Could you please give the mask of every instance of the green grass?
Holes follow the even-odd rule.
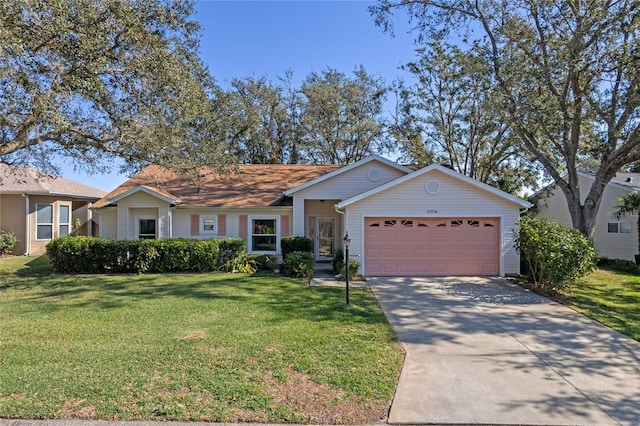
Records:
[[[580,312],[632,338],[640,341],[640,276],[602,269],[598,269],[590,274],[571,285],[572,300],[571,305]]]
[[[344,407],[378,416],[387,414],[375,411],[390,405],[402,362],[401,348],[370,291],[353,289],[351,308],[344,306],[344,289],[309,287],[303,281],[272,275],[187,274],[116,276],[51,276],[47,258],[18,257],[0,260],[0,418],[70,418],[107,419],[301,422],[314,421],[328,422],[292,396],[297,394],[309,400],[320,399],[321,393],[331,396],[327,410],[334,408],[335,421],[359,420]]]

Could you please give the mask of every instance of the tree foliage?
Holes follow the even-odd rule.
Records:
[[[384,152],[386,147],[382,137],[384,128],[381,114],[387,88],[381,80],[367,73],[362,66],[353,71],[353,78],[334,69],[329,68],[320,73],[313,72],[307,76],[300,91],[302,99],[300,117],[303,131],[302,138],[302,149],[305,159],[310,162],[328,164],[346,164],[355,162],[372,154]]]
[[[231,113],[235,131],[232,137],[232,151],[241,163],[297,163],[348,164],[359,160],[373,153],[382,153],[388,148],[383,138],[385,122],[382,116],[382,107],[388,89],[382,80],[367,73],[362,66],[353,71],[353,77],[334,69],[329,68],[319,73],[313,72],[305,77],[300,87],[294,87],[290,71],[275,84],[265,78],[247,78],[234,80],[228,94],[233,106]]]
[[[0,160],[7,162],[21,162],[51,169],[51,157],[61,155],[73,159],[76,165],[91,171],[114,156],[121,156],[131,166],[155,163],[185,170],[193,169],[193,163],[221,164],[225,148],[216,142],[220,139],[214,133],[227,128],[218,126],[220,106],[215,104],[217,89],[198,56],[198,24],[192,19],[193,1],[119,0],[14,0],[0,2]]]
[[[604,187],[622,166],[640,160],[640,1],[634,0],[584,2],[575,0],[552,2],[541,0],[517,0],[505,2],[461,0],[427,1],[400,1],[382,0],[370,9],[378,24],[392,32],[390,16],[395,9],[405,10],[414,24],[419,43],[439,37],[455,39],[463,46],[482,45],[488,52],[486,62],[493,74],[492,88],[502,96],[510,124],[527,150],[561,189],[566,198],[574,227],[588,236],[592,234]],[[593,186],[584,190],[584,202],[581,201],[577,169],[586,162],[593,165],[595,176]]]
[[[279,86],[264,78],[234,79],[232,83],[231,97],[235,115],[236,131],[232,140],[233,152],[235,156],[241,163],[256,164],[278,164],[287,163],[296,158],[296,148],[299,138],[298,123],[295,119],[295,110],[291,108],[290,95],[283,86]]]
[[[407,64],[404,68],[412,74],[416,82],[409,87],[401,87],[399,108],[394,129],[406,159],[423,165],[434,162],[450,164],[454,170],[478,180],[510,191],[516,191],[525,186],[535,186],[535,170],[514,133],[505,114],[503,98],[493,88],[493,74],[485,59],[486,52],[478,45],[468,53],[437,38],[427,44],[428,48],[421,51],[416,61]]]

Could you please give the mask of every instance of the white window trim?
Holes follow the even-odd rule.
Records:
[[[67,235],[71,235],[72,233],[72,229],[71,225],[72,221],[72,217],[73,213],[71,204],[63,203],[58,205],[58,224],[57,228],[58,232],[58,237],[62,236],[60,230],[61,226],[66,225],[67,227]],[[68,207],[68,223],[62,223],[61,220],[61,211],[62,207]]]
[[[140,220],[155,220],[156,224],[155,235],[155,239],[159,239],[158,225],[159,227],[159,221],[157,216],[149,215],[136,215],[135,218],[135,239],[140,239]]]
[[[607,225],[607,233],[610,234],[631,234],[632,230],[631,224],[627,222],[608,222]],[[609,226],[613,224],[617,224],[617,230],[616,232],[612,232],[609,230]],[[622,226],[625,225],[625,227],[626,231],[624,233],[622,230]]]
[[[216,235],[218,232],[218,216],[216,215],[200,215],[199,220],[199,233],[202,234]],[[214,229],[212,230],[205,230],[204,227],[205,220],[212,219],[214,223]]]
[[[260,234],[253,234],[253,220],[275,220],[276,227],[275,231],[276,249],[275,251],[260,251],[260,253],[269,254],[275,254],[280,253],[280,216],[276,215],[248,215],[248,231],[247,252],[251,253],[253,250],[252,244],[254,235],[262,235]],[[266,235],[274,235],[272,234],[263,234]]]
[[[49,241],[54,238],[55,226],[54,228],[55,218],[55,209],[54,204],[50,203],[36,203],[35,212],[35,233],[36,241]],[[52,223],[42,223],[38,222],[38,214],[39,206],[51,206],[51,213]],[[51,225],[51,238],[38,238],[38,225]]]

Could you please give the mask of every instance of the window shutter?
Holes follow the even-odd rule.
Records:
[[[239,237],[245,240],[249,239],[248,238],[248,216],[246,215],[240,215],[239,218]]]
[[[218,215],[217,220],[218,231],[217,234],[220,235],[226,235],[226,215]]]
[[[199,235],[199,230],[200,222],[199,215],[191,215],[191,227],[190,225],[191,231],[191,236],[195,236]]]
[[[290,235],[289,226],[289,215],[281,215],[280,220],[280,230],[281,238],[285,237]]]

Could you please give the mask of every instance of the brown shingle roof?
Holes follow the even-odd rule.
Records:
[[[200,174],[201,178],[199,184],[190,176],[178,174],[158,166],[149,166],[95,203],[94,208],[106,207],[110,200],[125,192],[142,185],[168,197],[180,200],[179,207],[261,207],[286,205],[287,201],[283,196],[283,192],[342,167],[338,165],[239,165],[237,173],[222,176],[213,174],[207,169],[202,169]]]
[[[100,190],[81,183],[60,177],[44,173],[28,167],[0,163],[0,193],[50,194],[84,198],[92,198],[96,199],[105,195],[105,191]]]

